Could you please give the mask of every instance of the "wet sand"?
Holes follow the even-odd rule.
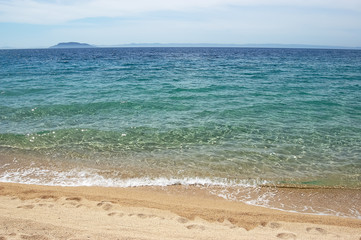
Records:
[[[354,239],[359,240],[361,236],[361,220],[331,216],[322,216],[292,213],[248,205],[242,203],[229,201],[208,194],[198,188],[177,186],[162,188],[141,187],[137,188],[72,187],[55,187],[4,183],[0,183],[0,239],[138,239],[305,239]]]

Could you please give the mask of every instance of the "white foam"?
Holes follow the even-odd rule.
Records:
[[[311,206],[304,206],[303,210],[297,211],[281,209],[273,206],[269,203],[275,196],[277,192],[269,191],[262,193],[258,192],[261,185],[271,183],[263,180],[252,180],[234,181],[224,178],[200,178],[196,177],[190,178],[169,178],[163,177],[153,178],[147,177],[120,179],[101,176],[95,169],[73,169],[66,172],[40,168],[38,167],[32,167],[25,169],[14,169],[5,171],[0,174],[0,182],[55,186],[76,187],[81,186],[117,187],[121,188],[151,186],[162,187],[176,185],[191,186],[197,186],[201,188],[207,188],[210,193],[228,200],[239,201],[252,205],[276,209],[288,212],[294,212],[321,215],[330,215],[356,218],[361,219],[361,213],[355,208],[347,215],[339,213],[330,209],[323,211],[311,209]],[[256,198],[250,196],[256,192]]]
[[[210,193],[216,195],[225,199],[230,200],[242,202],[250,205],[267,208],[288,212],[305,214],[316,215],[321,215],[336,216],[340,217],[361,219],[360,211],[354,208],[350,208],[348,212],[339,212],[335,210],[330,208],[326,208],[318,206],[314,210],[314,207],[310,205],[299,206],[295,205],[291,205],[279,204],[281,200],[278,197],[277,191],[272,191],[277,189],[277,188],[262,193],[256,190],[261,188],[259,185],[254,187],[250,187],[242,188],[242,191],[233,188],[231,189],[226,188],[221,191],[210,191]],[[277,202],[277,205],[280,205],[280,207],[275,207],[273,202]],[[257,192],[256,196],[251,197],[252,193],[254,196],[254,192]]]
[[[228,187],[252,187],[267,183],[264,181],[233,181],[223,178],[218,178],[214,179],[208,178],[200,178],[196,177],[192,178],[168,178],[164,177],[154,178],[145,177],[139,178],[117,179],[113,178],[107,178],[98,174],[96,170],[90,169],[74,169],[67,172],[61,172],[54,170],[35,168],[30,168],[26,169],[18,169],[15,171],[6,171],[0,175],[0,182],[9,182],[27,184],[55,186],[91,186],[114,187],[120,187],[124,188],[129,187],[154,186],[159,186],[186,185],[198,185],[207,187],[211,186]]]

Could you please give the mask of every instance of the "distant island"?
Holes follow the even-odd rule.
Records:
[[[59,43],[56,45],[49,47],[52,48],[95,48],[95,46],[85,43],[71,42],[62,42],[64,43]]]

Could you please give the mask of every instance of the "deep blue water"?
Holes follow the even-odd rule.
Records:
[[[263,181],[276,184],[301,184],[360,187],[361,177],[361,51],[354,50],[213,48],[98,48],[84,49],[0,50],[0,153],[2,158],[17,156],[32,156],[32,160],[23,160],[21,167],[30,171],[15,175],[20,170],[17,161],[2,160],[1,180],[31,182],[44,176],[41,171],[58,169],[65,166],[91,168],[103,177],[115,179],[151,178],[202,179],[233,181]],[[69,181],[76,180],[79,172],[73,174]]]

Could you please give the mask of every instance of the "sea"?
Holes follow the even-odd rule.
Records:
[[[253,48],[158,48],[26,49],[0,50],[0,182],[63,186],[143,187],[192,186],[207,190],[212,194],[234,201],[289,211],[357,218],[361,219],[361,50]]]

